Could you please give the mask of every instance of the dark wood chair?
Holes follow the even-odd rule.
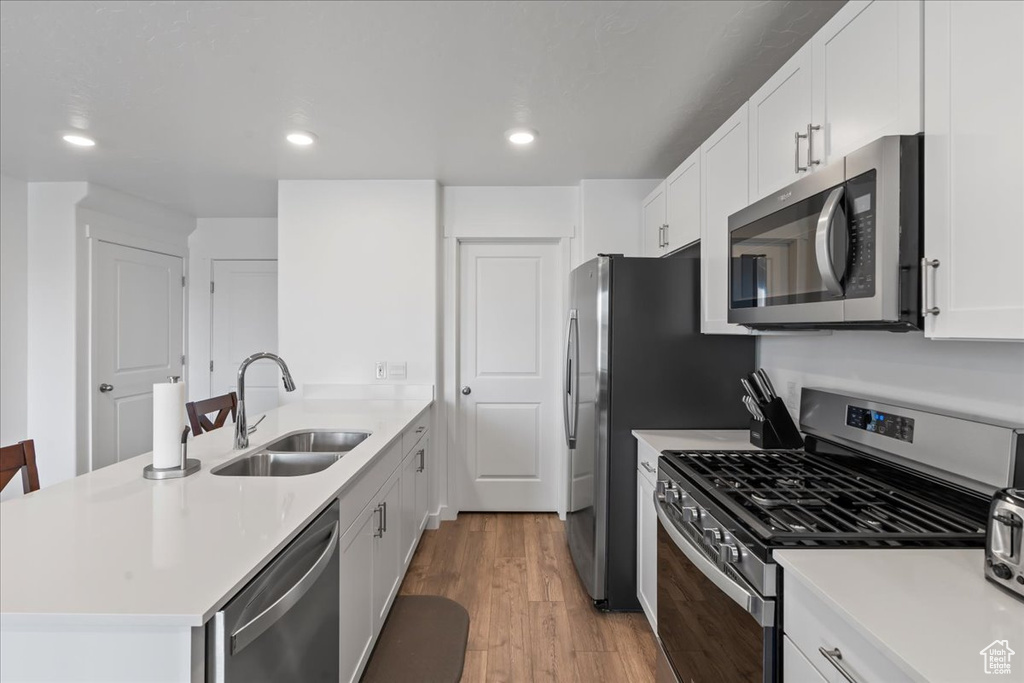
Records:
[[[34,444],[33,440],[26,440],[13,445],[0,448],[0,491],[12,480],[19,470],[21,470],[24,493],[29,493],[40,489],[37,466],[35,457]]]
[[[186,411],[193,435],[197,435],[217,429],[225,425],[229,414],[233,423],[236,419],[237,407],[237,395],[234,391],[230,393],[195,402],[186,403]],[[207,416],[213,412],[217,413],[213,420]]]

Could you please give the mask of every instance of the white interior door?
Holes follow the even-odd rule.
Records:
[[[560,376],[560,314],[564,292],[559,246],[555,243],[460,243],[459,411],[463,451],[457,478],[460,510],[513,511],[555,511],[558,506],[559,461],[563,446],[559,427],[558,380]]]
[[[262,351],[278,353],[277,260],[214,260],[213,265],[213,283],[211,299],[211,357],[212,362],[210,396],[215,396],[235,391],[237,371],[242,361],[251,354]],[[248,423],[252,425],[256,416],[279,405],[280,372],[275,363],[264,361],[252,365],[246,373],[246,408]]]
[[[91,359],[92,469],[96,469],[152,450],[152,386],[172,375],[183,376],[183,260],[178,257],[97,241],[93,247],[91,309],[92,344]]]

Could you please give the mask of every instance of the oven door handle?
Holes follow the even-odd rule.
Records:
[[[845,213],[842,206],[842,200],[844,193],[844,186],[840,185],[832,190],[826,200],[818,219],[815,236],[815,253],[818,270],[826,289],[834,296],[842,296],[844,292],[841,280],[845,273],[849,239]],[[837,228],[841,231],[842,249],[838,252],[839,259],[833,258],[833,233]]]
[[[664,510],[664,505],[655,501],[659,520],[674,543],[690,562],[731,599],[743,608],[763,627],[774,627],[774,602],[766,600],[755,592],[732,580],[725,574],[676,528],[674,523]]]

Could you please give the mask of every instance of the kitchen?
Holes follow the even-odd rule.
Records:
[[[990,671],[1019,677],[1024,639],[1020,494],[992,495],[1024,482],[1024,138],[1024,2],[845,2],[627,3],[11,3],[0,5],[0,125],[3,501],[0,505],[0,680],[44,680],[986,680]],[[204,423],[184,408],[218,396]]]

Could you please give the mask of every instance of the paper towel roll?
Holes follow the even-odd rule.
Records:
[[[184,406],[185,402],[185,383],[181,381],[153,384],[153,467],[158,468],[179,467],[181,458],[181,436],[185,426]]]

